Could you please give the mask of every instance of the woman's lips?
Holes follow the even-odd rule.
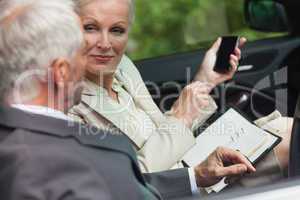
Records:
[[[112,60],[114,56],[109,56],[95,55],[90,56],[93,57],[97,62],[106,63]]]

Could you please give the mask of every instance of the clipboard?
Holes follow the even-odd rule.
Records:
[[[246,114],[236,107],[232,106],[231,107],[227,107],[226,111],[222,113],[218,112],[214,114],[205,122],[203,126],[199,127],[196,132],[195,137],[197,137],[202,134],[205,130],[217,120],[225,113],[229,110],[232,109],[238,113],[250,123],[255,126],[257,126]],[[275,142],[267,149],[256,159],[253,161],[251,161],[248,159],[254,166],[261,160],[273,149],[282,141],[282,137],[279,136],[267,130],[263,129],[264,131],[268,133],[272,136],[277,138]],[[184,165],[188,167],[190,167],[188,164],[183,161]],[[247,158],[250,156],[244,155]],[[262,129],[259,127],[258,127],[258,128]]]
[[[216,141],[211,147],[209,141],[212,141],[212,137],[214,137],[209,134],[212,132],[206,129],[211,129],[213,125],[218,127],[217,124],[226,123],[226,115],[229,119],[231,118],[227,116],[232,116],[231,120],[238,116],[237,121],[239,118],[241,124],[236,127],[240,127],[245,125],[246,131],[251,131],[252,129],[256,130],[261,129],[255,132],[256,135],[263,138],[259,138],[251,137],[254,138],[254,146],[256,149],[252,150],[256,153],[253,160],[251,157],[251,151],[248,155],[244,155],[254,166],[262,159],[275,147],[282,141],[281,137],[259,127],[257,125],[238,109],[231,107],[221,114],[216,114],[207,120],[206,124],[198,129],[198,135],[196,140],[201,139],[199,143],[195,144],[199,146],[187,152],[183,159],[184,165],[190,167],[196,165],[196,158],[192,160],[192,156],[197,156],[197,152],[202,151],[198,149],[203,148],[205,152],[199,153],[201,158],[197,164],[201,163],[201,159],[204,159],[204,155],[207,156],[214,150],[212,147],[216,147],[216,145],[220,139],[217,139],[217,143]],[[218,192],[220,191],[228,185],[224,183],[224,179],[220,183],[205,189],[209,192],[209,193],[213,191]],[[249,139],[250,135],[244,137],[242,136],[239,138],[244,138],[240,141],[235,141],[240,147],[248,145],[245,143],[245,139]],[[263,134],[266,134],[267,142],[263,143],[263,141],[261,146],[259,140],[264,138]],[[226,135],[225,133],[224,137],[229,138],[230,134]],[[222,116],[226,114],[222,122]],[[204,131],[207,135],[201,135]],[[252,147],[250,142],[250,146],[249,151]],[[255,145],[257,142],[258,146],[256,148]],[[218,146],[226,146],[222,144]],[[215,122],[220,119],[220,122]],[[204,140],[208,138],[207,142]],[[237,122],[232,124],[238,124]],[[221,139],[222,141],[222,134]],[[209,147],[202,147],[207,146]],[[249,134],[249,132],[246,133]]]

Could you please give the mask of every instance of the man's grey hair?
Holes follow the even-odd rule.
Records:
[[[134,22],[135,16],[135,0],[127,0],[129,4],[129,22],[131,26]],[[97,0],[72,0],[75,2],[76,6],[76,11],[80,16],[81,10],[85,5],[90,3],[94,1],[99,1]]]
[[[59,58],[72,59],[82,46],[83,42],[83,34],[80,27],[80,21],[76,17],[74,10],[75,6],[72,0],[5,0],[0,2],[0,101],[3,102],[5,94],[11,92],[15,86],[18,79],[26,73],[31,76],[28,72],[37,71],[43,79],[47,78],[47,72],[53,61]],[[28,93],[36,92],[33,83],[28,79],[22,83],[25,90],[21,92]]]

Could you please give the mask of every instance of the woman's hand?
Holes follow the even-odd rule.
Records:
[[[217,57],[217,53],[221,44],[222,39],[218,37],[218,39],[206,53],[202,63],[198,72],[195,77],[195,81],[207,82],[208,83],[214,87],[223,82],[232,78],[236,71],[239,64],[239,60],[241,59],[241,52],[240,48],[245,44],[246,40],[245,38],[241,38],[239,42],[239,47],[236,48],[234,52],[235,53],[230,56],[230,63],[231,67],[229,72],[225,74],[220,73],[216,72],[213,70],[216,62]]]
[[[173,116],[180,120],[184,122],[187,127],[191,128],[193,122],[199,115],[200,111],[201,111],[206,107],[209,105],[209,92],[212,88],[209,84],[197,81],[190,84],[185,87],[181,93],[179,97],[172,107],[171,112],[172,116]]]

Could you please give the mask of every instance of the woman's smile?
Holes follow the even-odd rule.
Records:
[[[104,64],[109,62],[113,60],[114,56],[108,55],[90,55],[90,57],[91,57],[97,62],[95,63],[100,63]]]

